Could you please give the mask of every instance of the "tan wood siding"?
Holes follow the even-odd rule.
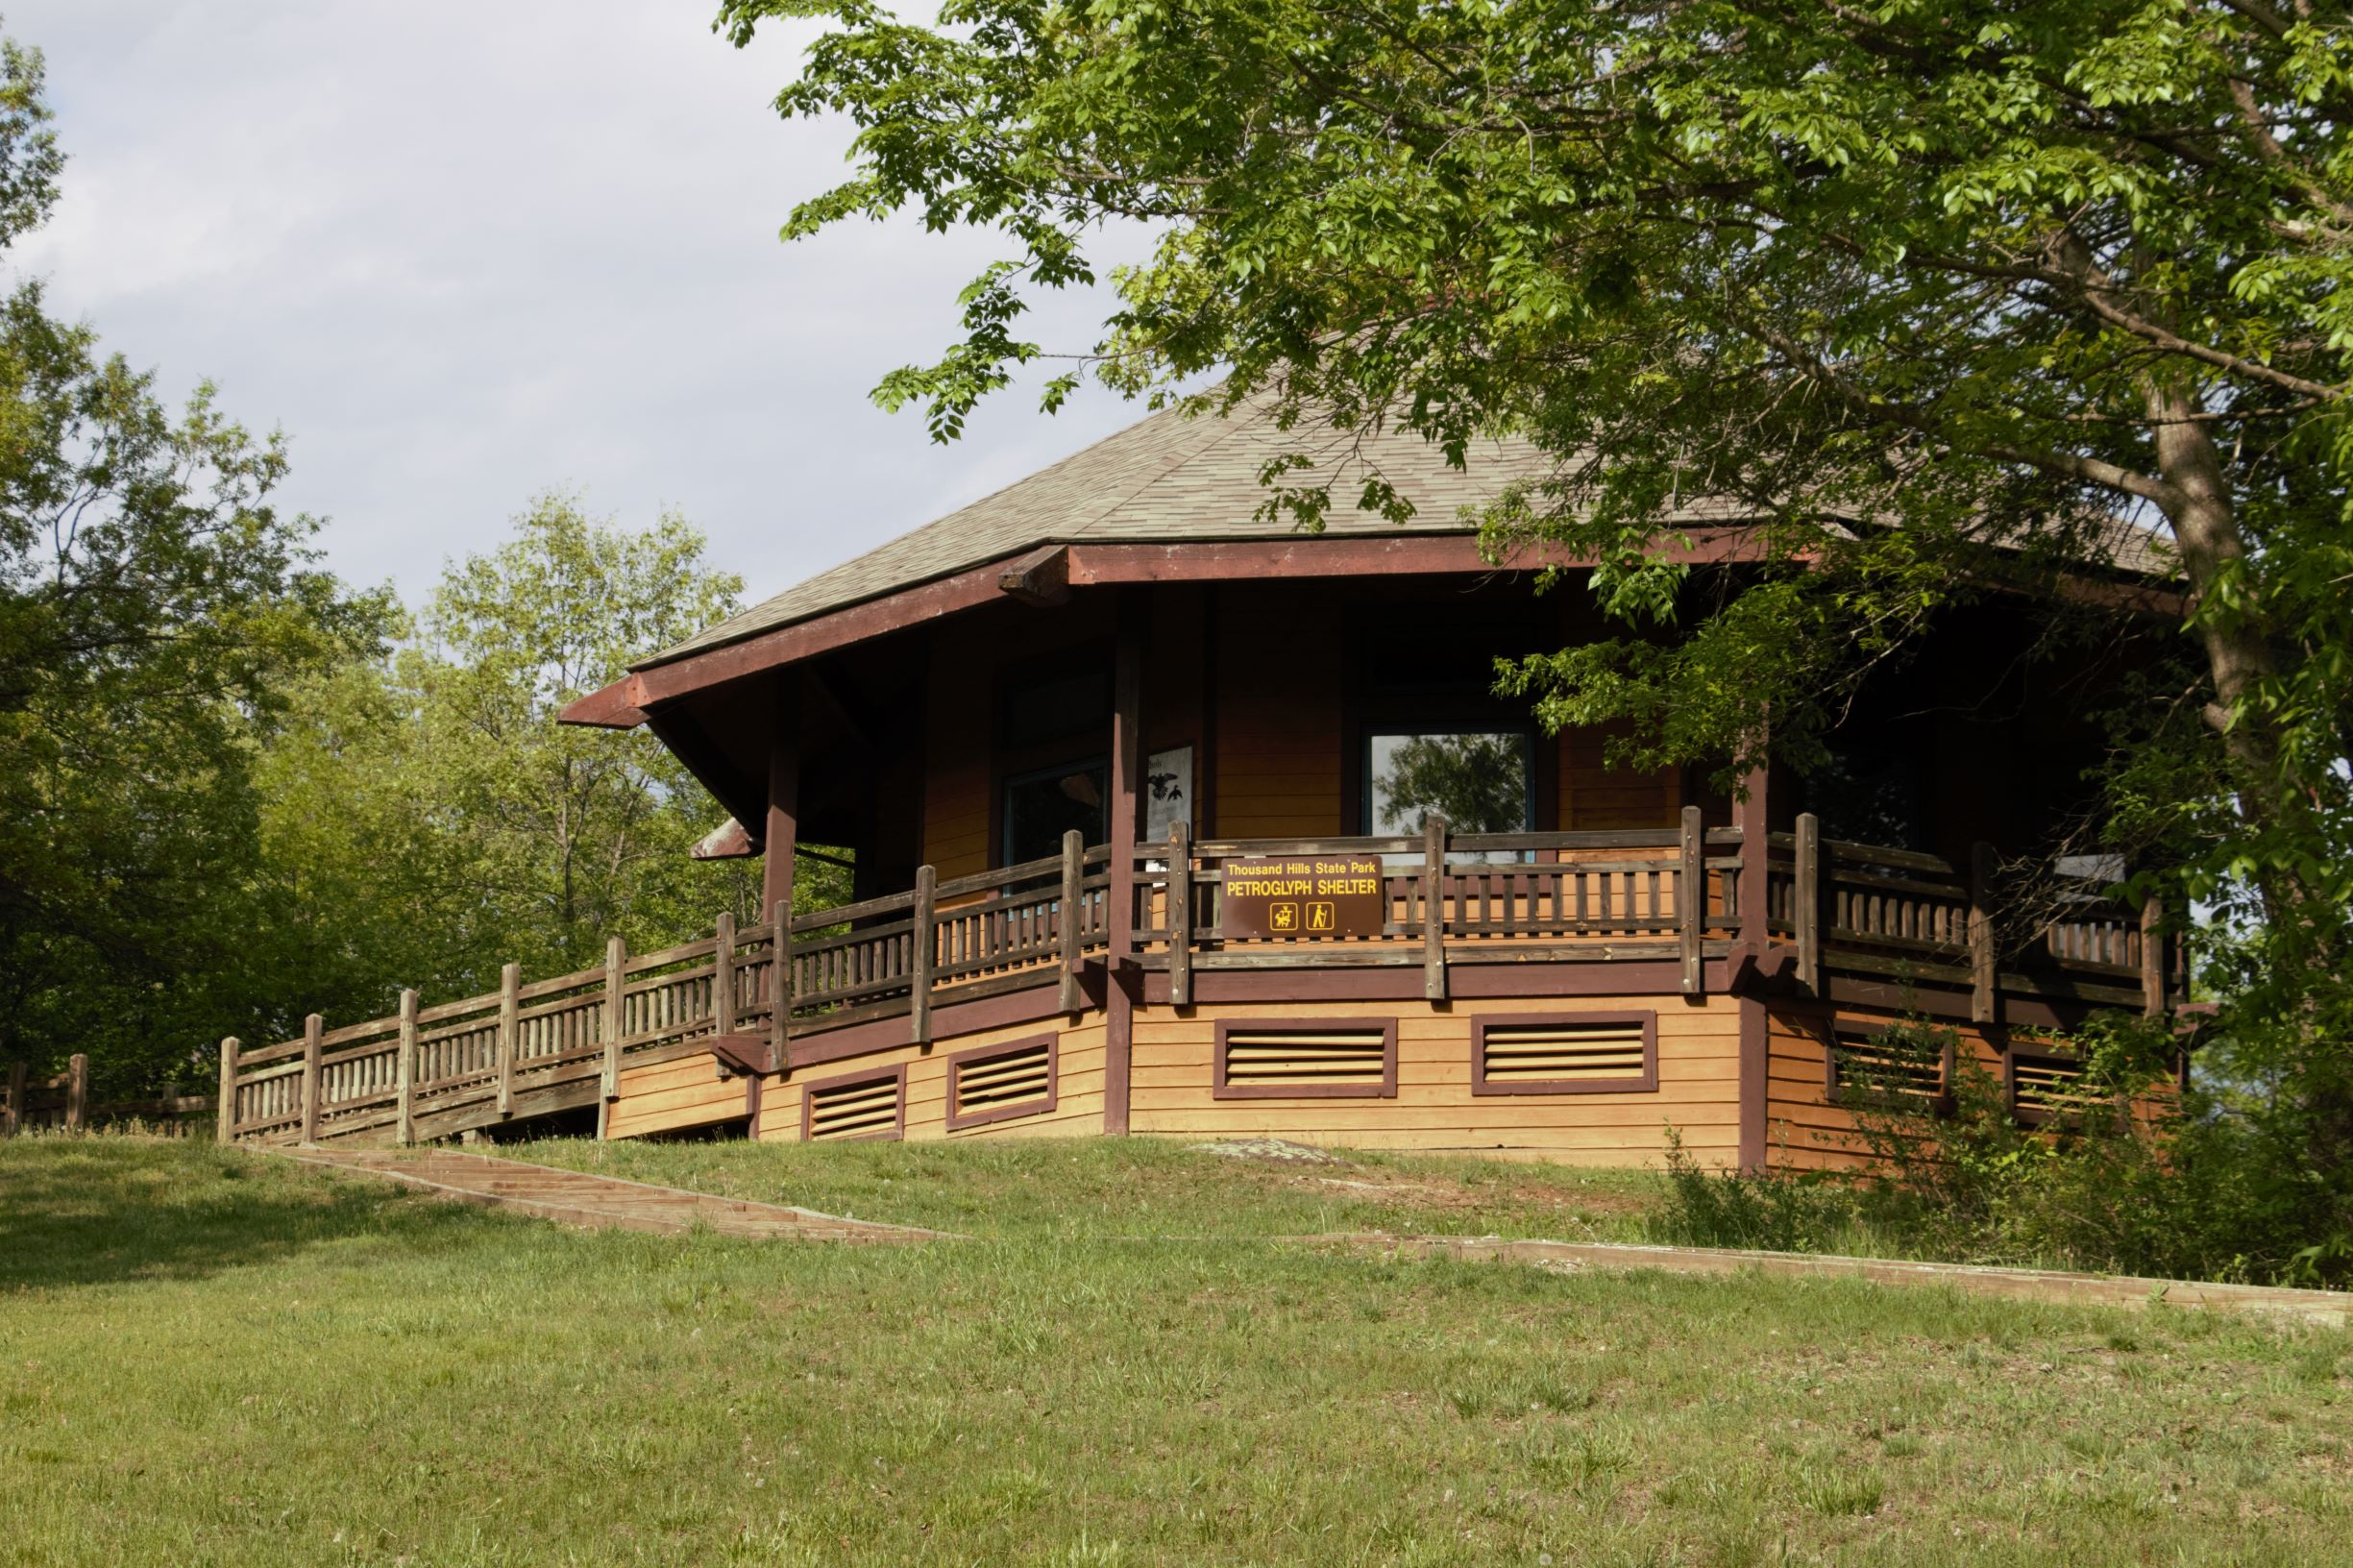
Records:
[[[1682,803],[1679,772],[1672,768],[1641,772],[1605,767],[1605,747],[1610,733],[1600,728],[1563,731],[1560,775],[1560,821],[1564,830],[1581,831],[1673,827]]]
[[[704,1052],[647,1066],[624,1068],[619,1077],[619,1093],[608,1115],[607,1132],[613,1138],[636,1137],[741,1119],[746,1115],[747,1083],[742,1077],[720,1078],[715,1058]]]
[[[1319,836],[1359,831],[1353,814],[1341,797],[1343,625],[1337,605],[1286,587],[1238,586],[1218,599],[1216,797],[1216,833],[1223,838]]]
[[[1670,1122],[1698,1158],[1712,1164],[1732,1162],[1738,1143],[1738,1006],[1730,997],[1710,997],[1696,1005],[1675,997],[1630,996],[1603,998],[1532,998],[1459,1003],[1443,1012],[1421,1003],[1308,1003],[1191,1009],[1145,1008],[1136,1014],[1130,1126],[1135,1132],[1198,1138],[1267,1133],[1316,1143],[1406,1149],[1462,1150],[1595,1164],[1657,1164]],[[1471,1019],[1556,1014],[1569,1004],[1581,1011],[1656,1010],[1660,1082],[1656,1090],[1486,1096],[1473,1094]],[[1213,1097],[1213,1047],[1218,1020],[1272,1020],[1287,1017],[1396,1019],[1399,1079],[1394,1099],[1219,1099]]]
[[[1868,1163],[1851,1113],[1832,1101],[1827,1087],[1826,1048],[1821,1033],[1828,1017],[1854,1027],[1895,1022],[1895,1015],[1842,1008],[1834,1016],[1799,1017],[1776,1011],[1768,1014],[1768,1060],[1766,1154],[1768,1165],[1795,1169],[1855,1168]],[[1982,1030],[1967,1026],[1954,1026],[1962,1052],[1998,1077],[2003,1067],[1999,1049]]]
[[[1104,1027],[1098,1015],[1078,1028],[1064,1028],[1060,1017],[943,1039],[926,1051],[909,1045],[877,1051],[807,1069],[787,1081],[770,1080],[765,1090],[757,1135],[763,1140],[799,1140],[805,1085],[855,1072],[904,1065],[907,1070],[904,1140],[1100,1134],[1103,1124]],[[947,1128],[947,1058],[977,1047],[1017,1041],[1058,1033],[1055,1107],[1052,1111],[952,1131]]]

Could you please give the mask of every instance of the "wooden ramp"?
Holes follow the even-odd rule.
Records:
[[[895,1243],[946,1238],[946,1233],[837,1217],[803,1209],[738,1200],[443,1148],[387,1149],[339,1145],[327,1147],[276,1147],[268,1153],[324,1168],[384,1178],[444,1196],[585,1229],[621,1229],[674,1235],[702,1228],[716,1234],[742,1237],[863,1243]]]

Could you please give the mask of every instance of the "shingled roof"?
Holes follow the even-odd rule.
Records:
[[[1316,465],[1286,475],[1286,485],[1333,484],[1326,534],[1458,532],[1472,528],[1462,510],[1493,501],[1509,483],[1545,473],[1549,461],[1526,441],[1480,443],[1458,470],[1448,464],[1441,449],[1409,432],[1280,429],[1270,413],[1257,408],[1189,418],[1174,408],[1153,414],[1031,476],[798,584],[635,666],[650,668],[1049,544],[1088,542],[1156,543],[1296,537],[1287,520],[1255,516],[1269,497],[1261,476],[1270,459],[1297,453]],[[1403,527],[1356,504],[1362,483],[1377,473],[1416,509]]]

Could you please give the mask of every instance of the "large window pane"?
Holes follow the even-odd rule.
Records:
[[[1003,787],[1003,864],[1012,865],[1059,854],[1065,833],[1076,827],[1090,845],[1107,842],[1108,764],[1094,759],[1038,771],[1008,779]]]
[[[1532,748],[1529,733],[1519,730],[1435,730],[1432,731],[1375,733],[1369,737],[1368,795],[1370,830],[1375,835],[1418,835],[1431,814],[1443,815],[1454,833],[1493,833],[1526,831],[1532,826]]]

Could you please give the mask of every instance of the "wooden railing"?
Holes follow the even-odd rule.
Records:
[[[1800,982],[1820,992],[1827,969],[1969,988],[1974,1020],[1993,1021],[2002,992],[2139,1008],[2152,1017],[2186,996],[2186,955],[2164,931],[2161,908],[2153,901],[2135,911],[2087,893],[2070,897],[2060,919],[2040,918],[2027,931],[2009,913],[1999,863],[1989,846],[1976,845],[1967,877],[1934,855],[1823,839],[1814,816],[1801,816],[1794,834],[1771,834],[1767,876],[1768,929],[1795,943]]]
[[[508,965],[500,991],[425,1008],[406,991],[395,1015],[331,1030],[313,1015],[302,1038],[247,1052],[234,1039],[222,1044],[219,1137],[286,1142],[362,1138],[407,1143],[558,1110],[610,1102],[625,1067],[713,1050],[732,1071],[781,1070],[790,1039],[905,1017],[907,1043],[929,1043],[936,1008],[1050,983],[1066,1013],[1089,1006],[1080,980],[1091,961],[1165,973],[1171,1001],[1189,1003],[1196,969],[1419,966],[1427,998],[1446,999],[1452,967],[1499,963],[1674,961],[1684,993],[1703,991],[1706,959],[1779,942],[1795,948],[1799,982],[1823,995],[1830,970],[1970,989],[1974,1017],[1991,1020],[2003,992],[2159,1009],[2178,991],[2180,961],[2151,908],[2137,913],[2087,898],[2023,942],[2002,927],[1992,854],[1980,850],[1966,880],[1936,856],[1824,840],[1811,817],[1757,845],[1686,808],[1676,829],[1454,835],[1436,819],[1419,836],[1192,842],[1181,824],[1124,863],[1070,833],[1060,855],[945,882],[922,866],[910,891],[783,920],[780,965],[777,919],[740,931],[723,915],[712,937],[635,957],[615,938],[601,966],[527,983]],[[1226,864],[1238,859],[1339,855],[1380,860],[1379,927],[1324,936],[1229,935],[1222,914]]]
[[[135,1100],[97,1102],[90,1098],[89,1059],[86,1053],[75,1053],[63,1073],[34,1079],[25,1061],[13,1060],[0,1076],[0,1138],[12,1138],[22,1132],[51,1130],[76,1133],[101,1126],[130,1123],[152,1135],[186,1136],[190,1129],[189,1117],[213,1112],[215,1099],[208,1095],[184,1095],[168,1085],[161,1093]]]
[[[1441,818],[1431,818],[1420,836],[1190,842],[1181,823],[1164,844],[1140,845],[1132,888],[1134,935],[1141,967],[1169,972],[1171,999],[1185,1002],[1193,969],[1420,966],[1429,998],[1444,998],[1450,965],[1538,961],[1678,960],[1684,991],[1699,992],[1703,958],[1724,953],[1742,929],[1738,828],[1703,828],[1694,807],[1676,830],[1453,834]],[[1383,862],[1382,928],[1343,938],[1227,934],[1222,917],[1224,864],[1239,858],[1376,856]]]

